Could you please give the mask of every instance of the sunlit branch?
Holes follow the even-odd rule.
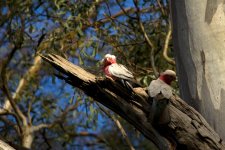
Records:
[[[138,6],[138,1],[134,0],[133,0],[133,4],[134,3],[137,10],[136,15],[137,13],[138,18],[138,22],[142,32],[146,41],[148,46],[149,46],[150,50],[150,58],[151,64],[155,77],[158,77],[159,74],[156,68],[155,63],[154,56],[155,46],[148,36],[143,25],[142,20],[141,22],[140,12],[140,8]]]
[[[29,68],[25,74],[20,80],[17,87],[15,92],[12,96],[13,100],[14,98],[15,103],[17,102],[20,95],[23,90],[28,84],[30,80],[34,78],[37,74],[39,69],[40,69],[41,64],[41,60],[40,56],[36,56],[34,59],[33,65]],[[0,109],[0,114],[6,110],[11,111],[11,105],[9,101],[10,100],[6,98],[4,104],[3,108],[5,109]],[[43,36],[42,34],[38,41],[37,46],[37,48],[44,39],[45,35],[44,33]]]
[[[113,45],[116,47],[124,47],[137,45],[144,44],[146,42],[144,41],[136,41],[138,42],[128,43],[121,44]]]
[[[18,122],[19,120],[23,122],[23,124],[24,124],[28,123],[26,122],[26,118],[19,108],[18,107],[15,102],[8,88],[8,85],[6,77],[6,69],[8,65],[13,57],[16,51],[21,47],[22,43],[22,41],[20,44],[16,44],[10,53],[8,57],[4,62],[2,66],[1,73],[1,79],[3,84],[2,85],[2,89],[10,103],[16,113],[17,118],[18,116]],[[20,123],[17,125],[20,126],[21,129]]]
[[[3,150],[16,150],[14,148],[9,145],[1,139],[0,140],[0,149]]]
[[[164,9],[160,1],[161,0],[157,0],[157,2],[164,17],[165,15],[166,14]]]
[[[34,59],[34,63],[33,64],[30,68],[20,80],[16,90],[12,97],[10,98],[14,99],[15,103],[17,102],[20,95],[23,89],[27,86],[28,82],[29,81],[37,74],[39,69],[40,69],[41,64],[41,60],[40,56],[36,56]],[[8,96],[7,99],[5,101],[4,105],[4,109],[11,111],[10,110],[12,105],[10,101],[9,100],[8,102],[9,98]],[[0,114],[3,111],[5,110],[0,110]]]
[[[51,123],[53,124],[45,124],[43,123],[36,126],[33,126],[32,128],[32,132],[36,132],[44,128],[50,128],[54,126],[56,124]]]
[[[66,132],[69,136],[74,137],[93,137],[97,139],[99,143],[100,142],[103,143],[107,143],[104,139],[97,134],[83,131],[81,132],[76,133],[72,132]]]
[[[169,22],[168,27],[168,31],[166,36],[163,50],[163,56],[167,62],[173,65],[175,65],[175,61],[168,56],[168,47],[171,35],[172,31],[172,29],[170,21]]]

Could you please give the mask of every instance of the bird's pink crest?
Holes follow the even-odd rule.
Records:
[[[112,64],[116,63],[116,56],[115,55],[107,54],[104,56],[103,64],[104,62],[103,66],[104,64],[104,68]]]
[[[112,77],[111,76],[111,75],[109,71],[109,66],[116,63],[116,56],[115,55],[107,54],[103,57],[105,58],[102,60],[103,64],[103,70],[106,76]]]
[[[176,78],[176,73],[174,71],[170,70],[167,70],[161,74],[159,78],[159,79],[163,81],[167,84],[170,85],[172,81],[174,81]]]

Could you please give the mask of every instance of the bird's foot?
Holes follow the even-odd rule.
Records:
[[[106,79],[103,77],[96,77],[95,79],[99,81],[102,81]]]
[[[115,81],[114,80],[112,77],[106,76],[106,80],[107,79],[111,81]]]
[[[108,80],[114,81],[115,80],[111,77],[107,76],[103,77],[102,76],[94,78],[99,81]]]

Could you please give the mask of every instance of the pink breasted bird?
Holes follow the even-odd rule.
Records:
[[[115,55],[107,54],[104,57],[103,61],[102,59],[103,65],[103,67],[105,75],[112,78],[112,79],[116,79],[119,78],[129,80],[133,80],[134,78],[133,74],[123,65],[122,64],[118,64],[116,60],[116,56]]]
[[[174,81],[176,78],[176,73],[174,71],[170,70],[166,70],[165,72],[161,73],[159,78],[155,80],[153,80],[150,84],[148,88],[148,92],[151,97],[154,97],[161,93],[165,98],[169,99],[172,95],[172,89],[170,85],[172,81]]]
[[[176,78],[176,74],[174,71],[170,70],[166,70],[165,72],[161,73],[159,78],[151,82],[148,88],[148,92],[149,96],[153,98],[152,109],[151,116],[153,120],[154,123],[165,124],[163,123],[168,123],[170,120],[169,111],[167,106],[169,101],[168,101],[171,97],[173,94],[171,84],[171,82],[175,80]]]
[[[133,74],[123,65],[122,64],[118,64],[116,60],[116,55],[106,54],[102,60],[103,66],[103,70],[106,76],[112,78],[114,80],[118,80],[122,81],[123,85],[125,85],[128,89],[133,88],[133,86],[139,86],[135,79]]]

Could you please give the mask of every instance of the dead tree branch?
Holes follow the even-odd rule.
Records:
[[[172,143],[176,143],[177,148],[194,149],[214,149],[216,150],[221,149],[225,149],[225,143],[218,135],[209,125],[201,115],[177,96],[173,96],[170,100],[169,106],[171,120],[168,124],[156,127],[157,129],[153,128],[149,120],[149,114],[151,111],[151,99],[145,94],[138,96],[132,97],[129,91],[121,87],[121,85],[115,82],[108,79],[99,79],[94,75],[75,65],[63,58],[57,55],[50,54],[42,57],[43,59],[48,62],[64,76],[58,76],[64,80],[68,83],[75,87],[77,87],[84,91],[87,95],[93,98],[93,99],[107,107],[119,115],[131,124],[138,130],[147,138],[153,142],[160,150],[169,149],[169,147]],[[142,93],[145,93],[144,89],[142,89]],[[166,138],[169,139],[167,142]]]
[[[0,140],[0,149],[5,150],[15,150],[15,149],[6,143],[4,141]]]

